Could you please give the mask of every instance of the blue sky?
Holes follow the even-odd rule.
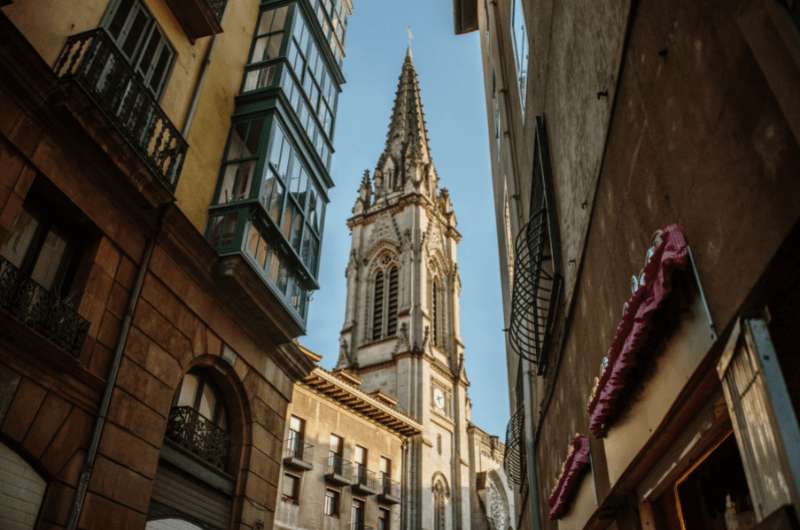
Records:
[[[463,239],[459,246],[459,263],[463,286],[461,299],[462,331],[473,409],[472,421],[493,434],[503,435],[508,414],[506,370],[495,222],[493,213],[488,138],[478,36],[477,32],[460,36],[453,35],[452,0],[408,0],[401,2],[385,0],[354,0],[354,11],[348,27],[344,71],[347,81],[339,100],[332,174],[336,183],[327,212],[320,270],[321,289],[315,293],[309,310],[308,335],[300,340],[323,357],[322,365],[330,369],[337,359],[339,332],[343,322],[345,298],[344,270],[351,244],[345,222],[350,215],[363,169],[373,169],[383,147],[396,87],[407,44],[406,26],[412,26],[414,62],[419,76],[433,157],[442,185],[449,188]]]

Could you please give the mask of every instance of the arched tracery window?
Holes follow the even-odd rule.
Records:
[[[432,329],[432,337],[433,345],[440,348],[444,346],[445,329],[445,297],[442,279],[436,275],[431,283],[431,297],[430,302]]]
[[[372,341],[396,335],[397,329],[399,298],[399,269],[394,256],[386,254],[378,260],[378,269],[375,274],[372,301],[372,313],[371,326],[369,335]]]

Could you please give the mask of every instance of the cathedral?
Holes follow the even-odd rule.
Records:
[[[410,48],[405,55],[385,144],[372,174],[365,170],[348,224],[353,242],[346,270],[347,296],[337,369],[356,375],[364,392],[378,392],[397,401],[397,408],[422,425],[421,435],[411,438],[406,445],[402,469],[405,484],[401,518],[404,528],[428,530],[494,528],[505,530],[515,526],[508,516],[513,497],[502,471],[502,444],[470,423],[469,381],[465,367],[459,319],[460,277],[456,250],[460,239],[452,200],[440,181],[432,159],[417,74]]]

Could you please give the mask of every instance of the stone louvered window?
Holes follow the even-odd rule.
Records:
[[[397,328],[399,297],[399,269],[394,256],[388,254],[383,256],[378,260],[377,271],[374,276],[374,282],[372,294],[371,315],[369,334],[369,340],[379,340],[383,338],[395,336],[397,332]]]

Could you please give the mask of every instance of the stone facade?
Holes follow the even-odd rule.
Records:
[[[797,494],[784,490],[763,494],[771,483],[798,481],[800,470],[784,458],[794,450],[800,392],[797,358],[789,329],[798,323],[797,257],[800,154],[800,93],[796,90],[800,67],[800,20],[796,3],[762,0],[727,2],[621,2],[585,4],[531,0],[454,0],[456,33],[480,32],[505,316],[510,331],[507,357],[511,403],[521,426],[510,439],[519,450],[517,515],[521,528],[711,528],[723,522],[726,527],[791,528],[800,506]],[[626,304],[651,287],[640,282],[642,268],[664,228],[677,223],[692,253],[677,279],[674,297],[647,332],[650,338],[637,371],[624,382],[627,395],[604,433],[590,434],[589,400],[607,368]],[[551,307],[520,305],[514,290],[531,273],[519,264],[538,216],[546,217],[546,256],[554,261],[541,268],[559,281],[559,296]],[[548,500],[562,474],[568,446],[577,434],[589,436],[591,460],[564,513],[549,518]],[[535,355],[513,343],[515,319],[527,310],[553,316]],[[759,365],[762,375],[738,373],[759,389],[750,394],[732,384],[731,369]],[[752,457],[755,439],[765,440],[773,457],[755,465]],[[760,400],[760,414],[747,413],[748,400]],[[752,432],[769,422],[763,438]],[[699,476],[714,476],[698,487]]]
[[[460,337],[459,298],[461,283],[457,261],[457,244],[461,237],[456,227],[456,218],[447,189],[439,187],[439,178],[431,157],[418,81],[410,49],[403,63],[384,149],[372,174],[365,171],[348,225],[352,235],[352,249],[346,271],[347,299],[337,368],[352,371],[361,379],[365,391],[379,391],[397,400],[397,407],[423,425],[422,434],[410,440],[404,476],[407,495],[403,503],[403,528],[424,530],[472,528],[475,470],[471,465],[469,427],[470,403],[467,393],[469,382],[464,366],[464,346]]]
[[[421,426],[407,416],[395,410],[395,402],[383,394],[366,394],[360,390],[360,380],[345,372],[329,373],[317,367],[303,382],[296,385],[288,413],[301,427],[293,433],[289,424],[285,438],[282,468],[281,498],[276,515],[276,527],[289,530],[304,529],[344,530],[359,527],[353,507],[356,503],[363,508],[361,526],[368,528],[400,529],[402,501],[408,494],[402,490],[405,468],[403,457],[408,448],[408,440],[421,432]],[[338,454],[342,460],[336,461],[336,449],[331,444],[331,436],[338,436],[342,443]],[[300,480],[296,498],[286,482]]]
[[[78,2],[1,2],[0,20],[0,307],[0,498],[0,528],[158,529],[178,520],[186,527],[254,529],[273,528],[285,422],[294,384],[314,368],[294,341],[305,325],[241,252],[222,257],[203,232],[227,143],[230,120],[262,7],[257,0],[238,0],[215,12],[224,2],[86,0]],[[102,31],[111,31],[110,13],[131,13],[136,10],[160,52],[172,51],[172,66],[158,79],[159,66],[142,67],[149,80],[162,79],[161,89],[152,92],[127,74],[134,68]],[[18,484],[42,481],[47,488],[20,488]]]

